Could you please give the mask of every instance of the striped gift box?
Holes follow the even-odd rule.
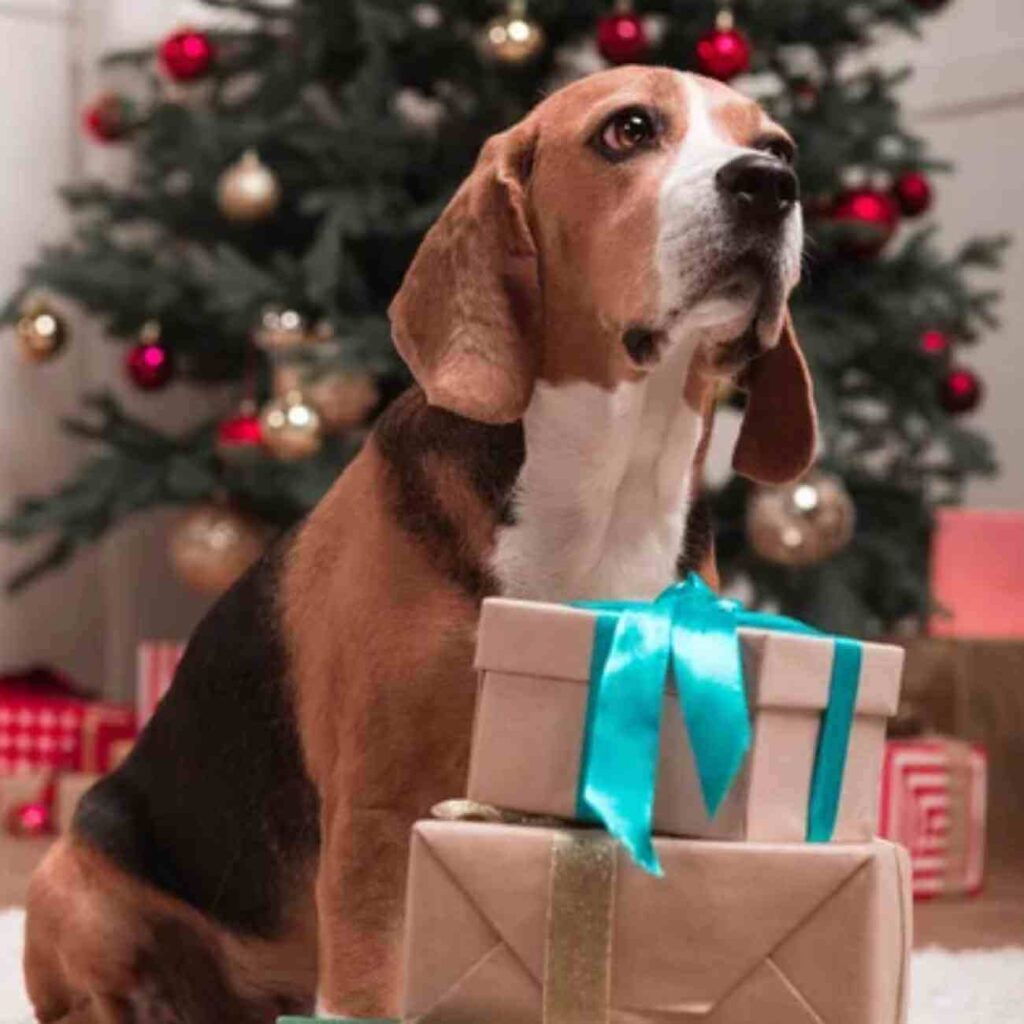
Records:
[[[881,795],[880,834],[908,848],[912,866],[912,886],[915,899],[926,899],[945,894],[974,894],[981,890],[984,875],[987,778],[987,755],[981,746],[947,738],[932,737],[889,741],[886,746]]]
[[[140,731],[152,716],[159,702],[170,687],[178,664],[185,650],[185,643],[177,641],[151,640],[139,644],[137,655],[136,711],[138,724]]]

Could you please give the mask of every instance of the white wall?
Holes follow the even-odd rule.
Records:
[[[69,226],[54,193],[59,185],[84,173],[115,176],[123,172],[124,154],[85,141],[79,128],[80,110],[88,98],[117,83],[97,67],[97,57],[110,48],[147,43],[196,13],[189,6],[153,0],[0,0],[0,65],[5,71],[5,87],[0,92],[0,219],[5,239],[0,251],[0,295],[15,287],[22,265],[36,256],[42,241],[63,239]],[[136,643],[142,637],[184,637],[207,602],[185,590],[173,577],[165,555],[164,535],[175,514],[163,512],[135,519],[72,564],[13,599],[0,598],[0,671],[36,660],[61,666],[86,686],[123,698],[132,694]],[[0,356],[0,508],[6,511],[15,495],[48,490],[71,474],[89,450],[56,430],[56,418],[79,411],[79,394],[90,387],[112,387],[130,410],[172,430],[221,405],[217,399],[174,386],[157,396],[141,394],[125,383],[120,361],[122,350],[103,341],[99,324],[72,314],[73,337],[65,355],[47,366],[26,366],[19,360],[10,335],[4,335]],[[23,547],[0,546],[0,577],[5,577],[30,554]]]
[[[1024,111],[1024,5],[1016,0],[953,0],[940,16],[929,22],[923,42],[900,39],[886,47],[885,56],[896,64],[912,64],[916,73],[905,89],[910,124],[932,143],[935,153],[956,163],[955,173],[936,178],[937,196],[935,215],[942,240],[952,246],[978,233],[1009,233],[1017,237],[1002,276],[978,279],[1005,290],[1001,328],[961,354],[964,361],[979,371],[988,389],[981,409],[966,420],[994,439],[1002,472],[996,480],[973,483],[968,498],[973,505],[1024,509],[1024,287]]]
[[[4,239],[0,251],[0,293],[8,294],[16,283],[22,263],[34,256],[42,239],[58,240],[67,227],[54,193],[57,186],[70,177],[76,165],[73,41],[70,4],[60,0],[5,2],[0,2],[0,65],[4,70],[4,87],[0,92],[0,137],[4,142],[0,166],[0,223]],[[89,350],[77,334],[62,359],[46,366],[29,366],[20,361],[9,333],[5,333],[0,353],[0,501],[5,512],[13,495],[45,489],[72,470],[82,450],[54,430],[55,419],[74,410],[79,389],[89,370]],[[104,681],[105,605],[101,552],[92,550],[61,575],[50,577],[15,600],[0,599],[0,670],[38,661],[61,665],[92,686]],[[39,547],[28,550],[7,546],[0,550],[0,577],[5,578]]]

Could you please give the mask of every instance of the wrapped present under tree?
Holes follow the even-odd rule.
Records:
[[[982,888],[985,864],[987,780],[987,758],[983,747],[947,738],[930,736],[912,739],[892,740],[887,744],[881,796],[880,834],[908,848],[911,860],[914,898],[924,899],[940,895],[975,894]]]
[[[47,770],[101,772],[108,770],[120,745],[134,737],[136,731],[135,712],[131,707],[90,699],[79,692],[70,681],[49,669],[33,668],[0,676],[0,775]]]

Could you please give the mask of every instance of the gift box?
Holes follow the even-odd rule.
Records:
[[[653,803],[653,831],[661,834],[793,843],[809,838],[864,842],[875,834],[886,719],[897,707],[903,651],[894,646],[844,641],[843,661],[856,654],[860,671],[853,671],[853,691],[834,700],[840,657],[836,639],[814,635],[740,626],[730,636],[737,664],[740,707],[720,714],[706,691],[681,691],[677,680],[686,669],[674,662],[666,679],[629,680],[629,687],[646,688],[657,706],[637,709],[640,694],[626,693],[619,731],[608,727],[598,736],[611,763],[606,774],[626,777],[627,790],[649,782],[633,774],[638,757],[630,746],[638,734],[652,730],[657,783]],[[480,680],[468,783],[469,799],[522,812],[593,821],[583,805],[596,754],[596,673],[603,610],[490,598],[483,604],[476,659]],[[832,822],[811,835],[813,804],[832,788]],[[707,629],[670,640],[684,654],[692,649],[707,660]],[[718,777],[719,806],[706,798],[708,776]],[[732,786],[723,785],[722,750],[732,762]],[[845,711],[845,728],[827,725],[831,711]],[[703,729],[701,750],[694,745],[693,720]],[[745,747],[731,752],[745,728],[750,734]],[[724,690],[713,671],[711,698]],[[711,767],[702,777],[700,753]],[[707,593],[698,594],[701,601],[718,601]],[[739,622],[761,620],[746,613]]]
[[[947,738],[931,737],[918,739],[890,740],[886,747],[881,797],[880,834],[906,847],[910,854],[913,896],[919,900],[948,894],[975,894],[982,888],[985,859],[987,783],[987,758],[983,747]]]
[[[403,1017],[424,1024],[527,1024],[556,1021],[625,1023],[689,1021],[717,1024],[893,1024],[904,1021],[911,925],[906,851],[880,840],[864,844],[783,845],[659,839],[655,843],[665,876],[659,879],[632,866],[619,844],[600,831],[440,821],[419,823],[413,831],[407,901]]]
[[[1002,874],[1017,875],[1020,863],[1020,852],[1024,847],[1024,725],[1024,639],[1014,640],[918,637],[907,641],[904,694],[917,710],[919,718],[933,734],[959,739],[979,746],[985,753],[987,764],[987,822],[986,851],[987,869]]]
[[[0,775],[45,770],[104,772],[111,767],[112,750],[122,741],[131,739],[136,734],[134,709],[126,706],[88,699],[74,693],[61,678],[39,670],[4,677],[0,682]]]
[[[931,591],[937,609],[930,622],[930,632],[935,636],[986,637],[1024,637],[1024,512],[953,508],[938,510],[932,545],[931,570]]]
[[[139,731],[143,728],[152,716],[159,702],[170,687],[186,646],[182,641],[150,640],[139,644],[137,652],[136,713]]]

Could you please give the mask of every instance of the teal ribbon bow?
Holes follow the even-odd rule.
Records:
[[[792,618],[746,610],[738,601],[720,598],[693,572],[682,583],[671,586],[653,602],[577,602],[574,606],[596,611],[597,618],[591,664],[586,728],[577,795],[577,817],[600,823],[626,846],[635,862],[654,875],[662,872],[651,839],[664,688],[671,671],[690,739],[702,795],[709,816],[714,817],[740,769],[752,740],[738,631],[742,626],[818,636],[825,635]],[[833,834],[859,684],[862,650],[860,642],[836,636],[828,701],[819,732],[808,812],[807,841],[827,842]]]

